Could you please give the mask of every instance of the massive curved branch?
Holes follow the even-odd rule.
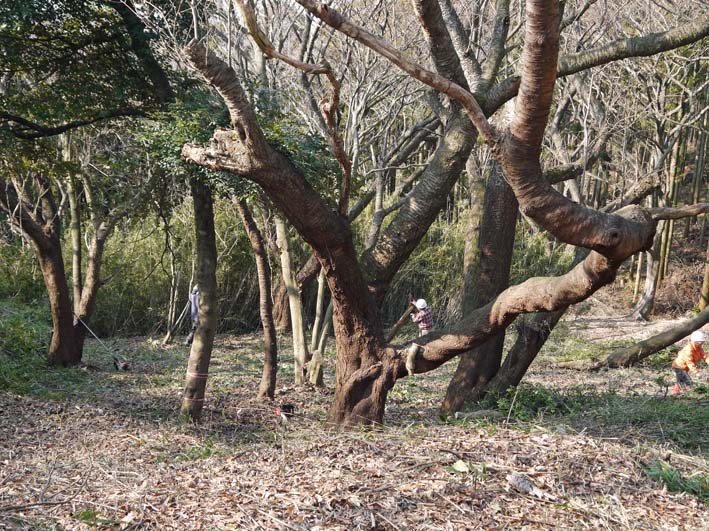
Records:
[[[628,224],[636,227],[636,231],[612,260],[596,252],[592,252],[580,263],[567,273],[558,277],[535,277],[507,289],[487,305],[472,312],[453,328],[429,335],[422,341],[417,341],[420,347],[416,357],[415,373],[431,371],[449,360],[485,342],[492,336],[506,328],[520,314],[544,311],[548,312],[557,310],[584,300],[596,291],[614,280],[618,268],[627,257],[647,248],[651,244],[655,226],[648,212],[639,206],[631,205],[618,212],[618,216],[626,220]],[[403,377],[408,373],[403,359],[397,362],[396,377]]]
[[[186,144],[182,150],[182,158],[204,167],[234,173],[249,179],[259,185],[315,252],[325,270],[340,319],[337,326],[345,327],[337,333],[347,336],[354,327],[369,331],[370,337],[380,339],[378,314],[368,293],[357,259],[348,222],[345,217],[334,211],[320,195],[311,187],[298,169],[266,142],[263,132],[256,121],[254,112],[232,68],[197,42],[193,41],[184,50],[192,65],[215,87],[227,104],[234,130],[215,130],[210,146],[205,148]]]
[[[517,148],[526,151],[526,157],[538,158],[551,105],[556,77],[556,68],[559,46],[559,16],[558,3],[541,0],[528,0],[526,4],[526,23],[524,44],[521,61],[522,67],[520,86],[515,107],[515,113],[509,129]]]

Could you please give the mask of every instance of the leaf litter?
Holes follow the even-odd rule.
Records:
[[[306,530],[317,531],[610,529],[615,530],[707,529],[707,505],[687,493],[673,493],[644,473],[643,467],[657,458],[668,460],[685,473],[707,472],[707,460],[634,439],[634,443],[568,427],[562,430],[540,423],[518,424],[484,418],[447,424],[438,420],[436,410],[447,376],[434,373],[399,382],[387,409],[386,426],[375,432],[330,432],[322,425],[333,391],[290,387],[288,374],[280,374],[278,394],[274,402],[256,400],[261,347],[258,336],[218,337],[202,424],[193,427],[173,420],[179,408],[186,348],[162,349],[132,341],[137,363],[133,373],[94,372],[83,387],[67,390],[63,401],[0,393],[0,530]],[[287,423],[279,422],[273,409],[284,400],[295,405],[295,416]],[[332,378],[333,360],[329,359],[327,370]],[[514,486],[522,478],[529,489]],[[283,345],[281,359],[289,359]]]

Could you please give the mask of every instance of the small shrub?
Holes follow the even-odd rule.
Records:
[[[573,411],[565,398],[555,392],[540,386],[522,385],[516,388],[510,388],[497,399],[497,407],[504,414],[521,421],[530,421],[546,415],[556,415]]]
[[[692,495],[705,502],[709,502],[709,475],[700,473],[685,477],[675,468],[666,463],[657,460],[644,470],[648,476],[663,483],[670,492],[684,492]]]
[[[51,335],[51,327],[43,310],[30,306],[16,304],[11,301],[5,301],[0,310],[0,388],[7,389],[22,394],[30,392],[32,384],[32,377],[42,368],[46,365],[45,354],[48,340]]]

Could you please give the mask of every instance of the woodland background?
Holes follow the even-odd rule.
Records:
[[[583,529],[704,529],[708,496],[706,370],[692,393],[673,401],[668,395],[674,339],[631,368],[594,370],[607,356],[665,331],[683,336],[709,322],[709,235],[706,219],[709,118],[709,15],[704,1],[561,2],[560,71],[538,155],[544,176],[565,199],[608,213],[627,203],[682,213],[659,218],[652,245],[623,262],[613,283],[550,320],[541,313],[517,321],[484,347],[492,364],[461,394],[454,387],[457,359],[384,390],[385,424],[376,431],[327,432],[343,383],[336,379],[338,335],[330,330],[330,294],[310,247],[248,173],[187,164],[184,146],[218,146],[215,128],[235,128],[234,109],[200,74],[195,55],[213,53],[234,72],[268,144],[334,210],[349,214],[351,238],[386,333],[407,311],[409,296],[423,297],[433,309],[437,331],[450,330],[506,289],[532,278],[562,276],[583,258],[578,247],[560,241],[518,204],[500,165],[454,99],[434,90],[289,1],[128,2],[64,0],[56,2],[11,1],[0,7],[0,382],[0,529]],[[512,88],[523,64],[525,22],[535,2],[335,2],[342,14],[433,71],[459,75],[497,128],[516,120]],[[186,295],[204,274],[203,224],[205,192],[213,203],[215,289],[211,289],[215,338],[190,349],[180,344],[190,327]],[[529,336],[539,343],[520,385],[487,387],[516,341]],[[277,339],[273,345],[263,324],[264,276],[256,270],[248,217],[260,231]],[[408,322],[390,342],[399,356],[417,335]],[[297,283],[303,318],[293,326],[287,283]],[[523,471],[541,490],[520,492],[509,476]],[[210,369],[209,385],[196,390],[190,376]],[[288,402],[297,413],[285,423],[273,410]],[[130,362],[131,372],[113,372],[111,356]],[[307,349],[308,383],[294,341]],[[66,304],[74,323],[57,324],[61,304]],[[277,351],[270,389],[267,384],[268,353]],[[193,54],[184,47],[195,37],[206,47]],[[450,49],[430,37],[443,27]],[[179,423],[180,400],[185,414],[202,423]],[[74,346],[64,351],[57,341],[68,333]],[[193,411],[188,401],[204,399],[204,411]]]

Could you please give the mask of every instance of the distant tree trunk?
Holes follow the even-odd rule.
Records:
[[[86,268],[82,290],[81,300],[76,315],[83,322],[75,322],[76,341],[79,349],[82,350],[87,331],[85,324],[88,324],[94,312],[98,293],[102,282],[100,274],[105,246],[106,242],[114,227],[115,220],[100,222],[94,217],[94,229],[86,261]]]
[[[197,264],[197,284],[199,288],[199,322],[191,348],[186,372],[184,393],[179,417],[197,423],[201,418],[210,361],[217,321],[217,292],[216,275],[217,255],[215,239],[212,191],[207,184],[195,177],[190,182],[194,205]]]
[[[462,280],[462,286],[461,313],[466,314],[477,306],[475,298],[475,288],[477,284],[480,265],[480,237],[481,223],[483,218],[485,190],[485,182],[480,170],[474,162],[474,155],[470,155],[466,164],[466,170],[468,177],[470,193],[470,206],[469,215],[466,226]]]
[[[706,254],[705,263],[705,269],[704,274],[698,306],[700,310],[704,310],[709,304],[709,245],[708,245]]]
[[[696,144],[697,148],[694,170],[693,186],[692,203],[698,203],[704,178],[704,172],[706,164],[707,153],[709,150],[709,144],[708,140],[709,132],[709,113],[705,112],[703,120],[703,126],[700,127],[699,136]],[[690,224],[694,223],[697,218],[688,218],[685,233],[688,238]],[[702,234],[704,230],[706,218],[703,216]],[[709,97],[709,90],[705,90],[705,94]],[[703,244],[703,235],[699,245]]]
[[[639,292],[640,281],[642,274],[642,269],[644,253],[639,253],[638,256],[637,265],[634,284],[633,293],[633,298],[632,300],[634,304],[637,300]]]
[[[683,142],[686,141],[685,135],[681,135],[674,144],[672,148],[667,175],[667,191],[669,206],[676,207],[679,193],[679,179],[682,171],[680,159],[680,155]],[[674,232],[674,220],[669,220],[665,224],[660,247],[659,258],[659,263],[656,283],[658,288],[660,287],[662,280],[666,277]]]
[[[665,221],[663,220],[658,223],[652,249],[646,252],[646,275],[645,282],[642,294],[631,315],[631,317],[637,320],[647,320],[652,310],[654,305],[657,286],[657,278],[659,267],[659,253]]]
[[[80,304],[82,293],[82,252],[81,221],[80,208],[73,176],[70,176],[67,181],[67,194],[69,199],[71,224],[70,225],[70,230],[72,254],[72,275],[73,297],[73,308],[74,314],[78,315],[80,310]]]
[[[318,279],[318,290],[316,304],[316,312],[314,322],[312,329],[310,347],[311,359],[308,361],[307,378],[312,384],[320,387],[324,386],[323,373],[323,357],[324,353],[318,349],[318,341],[323,332],[327,329],[329,324],[327,320],[324,303],[327,288],[324,270],[321,269]],[[330,318],[332,314],[331,307],[327,307],[330,312]]]
[[[309,363],[309,367],[307,377],[311,384],[317,387],[324,387],[323,366],[328,337],[331,332],[332,326],[333,304],[331,300],[324,314],[322,325],[320,328],[319,338],[316,349],[312,352],[312,358]]]
[[[324,311],[325,309],[324,304],[326,288],[326,281],[324,271],[323,269],[318,276],[318,289],[316,301],[316,305],[315,318],[313,323],[310,346],[310,351],[312,352],[316,350],[321,328],[325,324],[324,319]]]
[[[301,294],[293,273],[288,238],[284,220],[278,216],[275,219],[278,245],[280,249],[281,265],[282,274],[287,288],[292,329],[294,364],[294,380],[297,385],[303,385],[305,381],[305,365],[307,361],[307,349],[305,339],[303,314]]]
[[[505,181],[499,164],[494,162],[488,179],[484,196],[484,211],[480,233],[480,250],[479,273],[473,294],[464,293],[464,301],[474,301],[480,306],[486,304],[509,286],[509,277],[518,211],[518,204],[514,194]],[[466,400],[476,401],[485,394],[488,384],[500,368],[505,335],[504,331],[476,348],[461,355],[458,367],[448,386],[447,392],[441,407],[441,414],[451,414],[460,410]],[[468,303],[464,305],[468,312],[472,311]]]
[[[275,325],[278,331],[283,332],[288,332],[291,328],[291,323],[289,307],[288,291],[282,273],[279,277],[273,297],[273,312]]]
[[[266,254],[266,250],[263,239],[245,200],[233,198],[234,203],[239,211],[244,227],[249,237],[256,262],[259,285],[260,305],[260,315],[263,328],[265,347],[263,373],[257,396],[261,398],[265,397],[273,398],[275,394],[277,367],[277,350],[276,329],[273,319],[271,292],[271,271]]]
[[[178,265],[178,260],[173,245],[169,222],[166,216],[161,214],[164,223],[165,243],[165,247],[169,253],[170,257],[170,290],[168,300],[168,305],[166,319],[166,334],[163,339],[163,345],[167,345],[172,341],[174,332],[178,328],[178,324],[186,313],[185,309],[179,316],[177,313],[178,307],[181,269]]]

